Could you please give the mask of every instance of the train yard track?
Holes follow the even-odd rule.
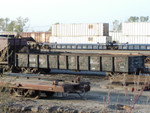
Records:
[[[102,111],[104,108],[110,111],[109,106],[112,105],[121,104],[124,106],[129,102],[129,108],[136,110],[134,106],[136,105],[138,106],[142,105],[146,106],[150,104],[149,97],[149,92],[144,92],[145,88],[149,89],[149,80],[144,76],[139,76],[133,77],[135,73],[140,74],[144,71],[145,67],[144,65],[146,61],[148,67],[150,59],[149,61],[150,51],[130,51],[108,50],[76,50],[50,49],[52,50],[40,49],[34,50],[25,48],[27,50],[23,51],[20,51],[24,48],[18,48],[25,45],[15,45],[15,43],[12,43],[12,46],[8,49],[11,49],[7,53],[9,58],[8,59],[7,65],[11,66],[13,70],[11,71],[16,71],[29,72],[31,73],[35,72],[39,73],[43,71],[47,73],[54,69],[58,70],[71,71],[85,71],[86,76],[77,74],[79,73],[73,74],[59,74],[55,73],[55,74],[44,75],[40,74],[39,76],[31,77],[26,74],[24,78],[17,75],[16,79],[19,79],[13,87],[14,83],[10,88],[14,88],[14,92],[18,94],[24,94],[25,97],[27,93],[30,94],[29,89],[34,88],[30,86],[36,85],[36,90],[44,91],[39,85],[43,84],[46,86],[50,83],[49,80],[52,79],[54,80],[48,88],[55,89],[58,85],[63,89],[66,87],[75,90],[79,88],[83,89],[86,88],[83,84],[88,85],[84,82],[80,84],[79,79],[74,80],[78,75],[83,80],[91,83],[91,91],[84,95],[84,100],[80,95],[74,96],[76,95],[70,93],[71,97],[57,97],[56,93],[54,96],[49,98],[51,99],[43,98],[35,100],[37,104],[25,102],[28,99],[24,99],[24,103],[28,103],[30,105],[22,105],[27,107],[31,106],[35,107],[36,105],[40,106],[42,105],[46,106],[52,104],[54,108],[58,108],[56,106],[66,107],[73,110],[77,110],[85,112],[89,111],[94,112]],[[98,76],[93,76],[93,74],[89,75],[88,71],[93,72],[97,72],[95,71],[109,73],[109,77],[111,78],[111,82],[106,76],[96,75]],[[67,83],[62,85],[58,84],[58,82],[61,78],[63,82],[64,81],[78,81],[78,83],[71,84],[71,85]],[[21,105],[21,102],[15,101],[14,104]],[[140,82],[134,82],[140,80],[140,77],[145,79]],[[135,90],[134,86],[136,86],[139,85],[138,89]],[[11,39],[17,42],[17,40],[24,41],[19,39]],[[126,82],[121,80],[127,78],[128,78]],[[14,42],[10,40],[5,39],[6,43],[7,41]],[[8,53],[11,53],[12,49],[13,51],[12,55],[9,55]],[[33,81],[35,78],[41,81]],[[137,110],[144,110],[142,109],[137,107]],[[119,74],[120,78],[114,74]],[[3,80],[1,76],[1,83],[3,83]],[[47,82],[38,83],[42,81],[43,80]],[[113,87],[114,83],[117,83],[117,85]],[[129,80],[131,76],[133,80]],[[73,92],[67,89],[66,92],[68,91]],[[128,74],[132,74],[129,77]],[[6,83],[12,83],[7,81]],[[28,88],[27,86],[26,82],[28,84]],[[121,88],[116,88],[121,86]]]

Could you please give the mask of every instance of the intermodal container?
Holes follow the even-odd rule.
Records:
[[[128,36],[150,36],[150,22],[135,22],[129,23],[131,22],[125,22],[127,23],[123,23],[122,26],[122,31],[123,35]]]
[[[75,37],[90,36],[109,36],[109,24],[107,23],[95,23],[91,24],[56,24],[52,25],[52,36],[57,37]]]
[[[150,44],[150,36],[122,36],[121,40],[118,42],[122,43],[135,44]]]
[[[109,36],[86,36],[82,37],[50,37],[50,43],[65,44],[94,44],[103,43],[107,43],[112,41],[112,38]]]

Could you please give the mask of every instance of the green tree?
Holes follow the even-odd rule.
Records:
[[[128,20],[127,22],[148,22],[149,20],[149,16],[142,16],[138,17],[136,16],[131,16]]]
[[[139,17],[133,16],[131,16],[128,20],[128,22],[139,22]]]
[[[3,31],[4,29],[5,24],[4,23],[4,19],[2,18],[0,18],[0,31]]]
[[[8,25],[7,31],[15,31],[15,27],[16,23],[15,21],[11,21]]]
[[[27,22],[28,22],[29,19],[27,18],[18,17],[16,20],[11,20],[8,18],[0,18],[0,31],[11,31],[14,32],[12,31],[19,32],[23,32],[24,28],[25,27]]]
[[[19,17],[16,19],[16,23],[15,30],[17,32],[23,32],[24,28],[26,24],[29,20],[30,19],[26,18]]]
[[[122,24],[117,20],[116,19],[113,23],[113,31],[121,31],[122,27]]]
[[[5,24],[4,31],[6,31],[8,30],[8,27],[10,20],[9,18],[5,18],[4,21],[4,26]]]
[[[140,16],[140,22],[148,22],[149,20],[149,16],[145,16],[144,18],[144,16]]]
[[[7,31],[7,30],[10,20],[9,18],[0,18],[0,31]]]

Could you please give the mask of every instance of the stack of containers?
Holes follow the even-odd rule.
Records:
[[[52,36],[50,38],[50,43],[65,44],[91,44],[104,43],[111,42],[111,37],[109,37],[109,24],[105,23],[97,23],[93,24],[56,24],[52,25]]]
[[[123,23],[122,26],[122,40],[120,40],[120,43],[126,43],[128,42],[130,44],[150,44],[150,23],[148,22],[134,22],[130,23]]]

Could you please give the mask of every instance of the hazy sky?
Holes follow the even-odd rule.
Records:
[[[3,18],[7,17],[11,19],[11,20],[15,19],[20,16],[24,18],[27,17],[29,18],[28,26],[29,26],[28,30],[33,31],[31,30],[40,31],[48,30],[51,25],[57,22],[62,23],[102,23],[100,22],[110,23],[110,27],[112,26],[112,22],[116,19],[120,21],[125,21],[131,16],[150,16],[150,0],[0,0],[0,18]]]

